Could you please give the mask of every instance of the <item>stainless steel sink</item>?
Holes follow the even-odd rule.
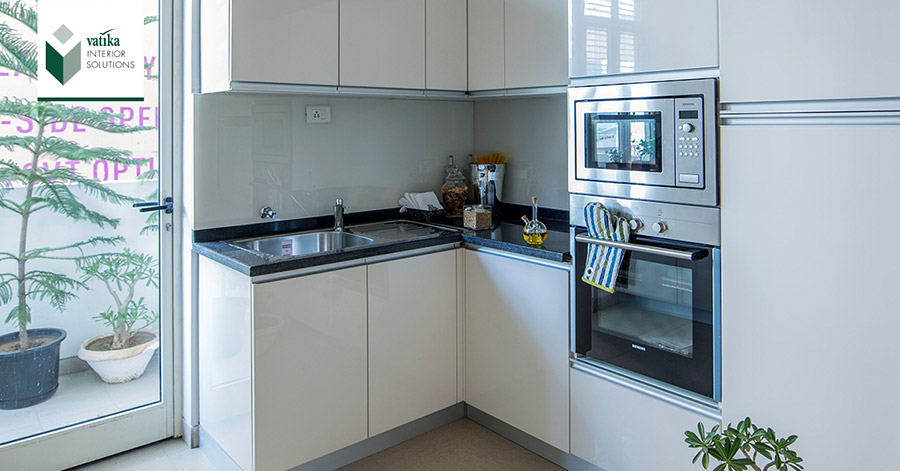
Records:
[[[239,241],[233,243],[238,246],[250,250],[276,256],[288,256],[305,255],[336,251],[346,248],[371,244],[373,239],[346,232],[325,231],[284,236],[277,236]]]

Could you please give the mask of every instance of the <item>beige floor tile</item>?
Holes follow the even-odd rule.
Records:
[[[528,471],[553,471],[561,469],[548,461],[505,439],[468,419],[462,419],[381,452],[350,466],[371,466],[371,468],[347,468],[355,471],[370,469],[377,471],[384,469],[392,471],[409,471],[426,469],[432,471],[454,471],[458,470],[481,471],[509,470]],[[372,462],[383,467],[378,469]]]

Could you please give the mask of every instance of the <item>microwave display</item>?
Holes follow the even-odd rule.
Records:
[[[631,171],[662,172],[661,140],[662,112],[626,112],[624,113],[585,113],[586,145],[593,151],[585,152],[585,168]]]

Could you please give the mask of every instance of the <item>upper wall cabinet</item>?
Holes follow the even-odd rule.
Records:
[[[900,81],[892,79],[900,75],[900,63],[897,59],[897,46],[900,42],[900,30],[897,26],[897,19],[900,15],[900,2],[865,0],[850,3],[830,1],[796,0],[787,2],[775,0],[761,0],[752,2],[721,1],[721,102],[741,102],[873,97],[895,97],[900,95]]]
[[[566,64],[566,24],[567,0],[505,0],[505,74],[506,88],[520,88],[546,86],[567,85]]]
[[[425,89],[425,0],[341,0],[340,5],[340,86],[353,86]]]
[[[718,66],[717,0],[672,1],[668,0],[571,0],[571,46],[568,75],[573,78],[594,76],[714,67]],[[768,10],[759,7],[758,2],[752,2],[752,8],[759,8],[758,15],[781,10],[781,6]],[[754,23],[743,18],[747,25]],[[750,10],[750,5],[740,8]]]
[[[201,92],[211,92],[235,89],[233,82],[250,82],[337,86],[338,79],[338,0],[204,0],[201,4],[200,26],[201,68]]]
[[[468,5],[468,90],[488,90],[505,88],[504,66],[504,0],[469,0]]]
[[[468,0],[469,69],[469,82],[468,87],[469,91],[567,85],[566,70],[566,0]]]
[[[467,9],[466,0],[426,0],[425,7],[425,55],[425,88],[433,90],[442,90],[465,91],[467,87]]]

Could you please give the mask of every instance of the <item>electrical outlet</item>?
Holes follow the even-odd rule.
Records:
[[[323,124],[331,122],[331,107],[328,105],[308,105],[306,108],[306,120],[307,124]]]

